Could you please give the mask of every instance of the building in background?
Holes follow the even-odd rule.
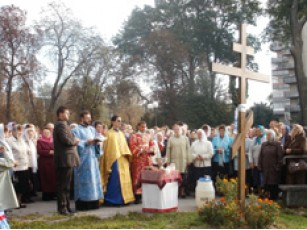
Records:
[[[295,118],[300,110],[298,104],[298,94],[296,80],[294,70],[294,61],[289,49],[285,48],[282,44],[278,42],[274,42],[271,46],[271,50],[276,53],[276,57],[272,58],[272,81],[273,91],[272,96],[273,112],[275,117],[279,118],[279,120],[288,123],[292,121],[294,116]]]
[[[274,115],[281,121],[288,123],[300,122],[300,114],[299,95],[297,87],[297,83],[295,75],[294,64],[294,60],[291,54],[289,49],[282,44],[278,42],[274,42],[271,46],[271,51],[275,52],[277,56],[272,59],[272,75],[273,95],[272,93],[273,111]],[[303,56],[305,75],[307,70],[307,23],[303,30],[302,34],[305,45],[303,48]]]

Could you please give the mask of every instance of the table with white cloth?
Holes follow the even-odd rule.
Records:
[[[178,186],[182,183],[182,179],[181,175],[179,171],[175,170],[168,172],[164,170],[143,170],[141,173],[142,195],[142,206],[143,204],[142,212],[167,212],[176,211],[178,208]]]

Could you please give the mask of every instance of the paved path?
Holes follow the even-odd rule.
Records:
[[[33,214],[47,215],[51,215],[56,214],[56,201],[41,201],[40,195],[35,199],[35,203],[27,204],[27,208],[19,209],[13,209],[11,215],[23,216]],[[108,207],[104,206],[99,209],[91,211],[79,212],[75,215],[95,215],[101,218],[106,218],[114,216],[117,214],[126,214],[130,212],[142,212],[142,204],[134,205],[136,204],[131,204],[126,206],[120,207]],[[188,197],[184,199],[179,199],[179,205],[178,209],[180,212],[191,211],[196,211],[195,197]],[[74,201],[71,201],[72,208],[74,208]]]

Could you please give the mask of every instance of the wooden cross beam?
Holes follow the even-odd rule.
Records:
[[[246,35],[246,24],[242,24],[240,34],[240,44],[236,43],[233,44],[233,51],[240,53],[240,68],[236,67],[224,65],[219,63],[212,63],[212,71],[222,74],[227,75],[236,76],[240,78],[239,84],[240,94],[239,117],[239,131],[233,144],[232,149],[232,153],[235,154],[240,149],[238,161],[239,159],[238,191],[238,199],[243,209],[245,205],[245,146],[245,139],[247,130],[250,128],[253,122],[253,115],[251,112],[246,120],[246,110],[246,80],[249,79],[267,83],[270,81],[269,76],[250,71],[246,69],[247,59],[247,55],[253,55],[255,50],[251,47],[247,46]]]

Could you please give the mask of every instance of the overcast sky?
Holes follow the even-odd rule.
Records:
[[[75,17],[81,20],[85,26],[96,27],[105,41],[107,43],[111,44],[111,38],[116,35],[121,28],[123,24],[128,18],[132,10],[136,7],[142,8],[145,4],[154,5],[154,0],[88,0],[84,1],[74,0],[62,0],[67,7],[71,9]],[[46,6],[49,1],[45,0],[0,0],[0,6],[9,4],[13,4],[27,11],[29,23],[39,18],[39,14],[42,8]],[[249,97],[247,101],[248,105],[251,105],[255,102],[265,102],[267,98],[272,91],[272,85],[270,84],[261,83],[250,81],[249,86]],[[257,53],[255,57],[259,67],[259,72],[267,75],[271,75],[271,58],[273,54],[269,50],[269,44],[263,44],[261,52]],[[260,35],[265,26],[268,22],[267,18],[262,17],[258,19],[257,26],[258,27],[248,26],[247,31],[249,33]],[[262,0],[260,1],[264,2],[267,0]]]

